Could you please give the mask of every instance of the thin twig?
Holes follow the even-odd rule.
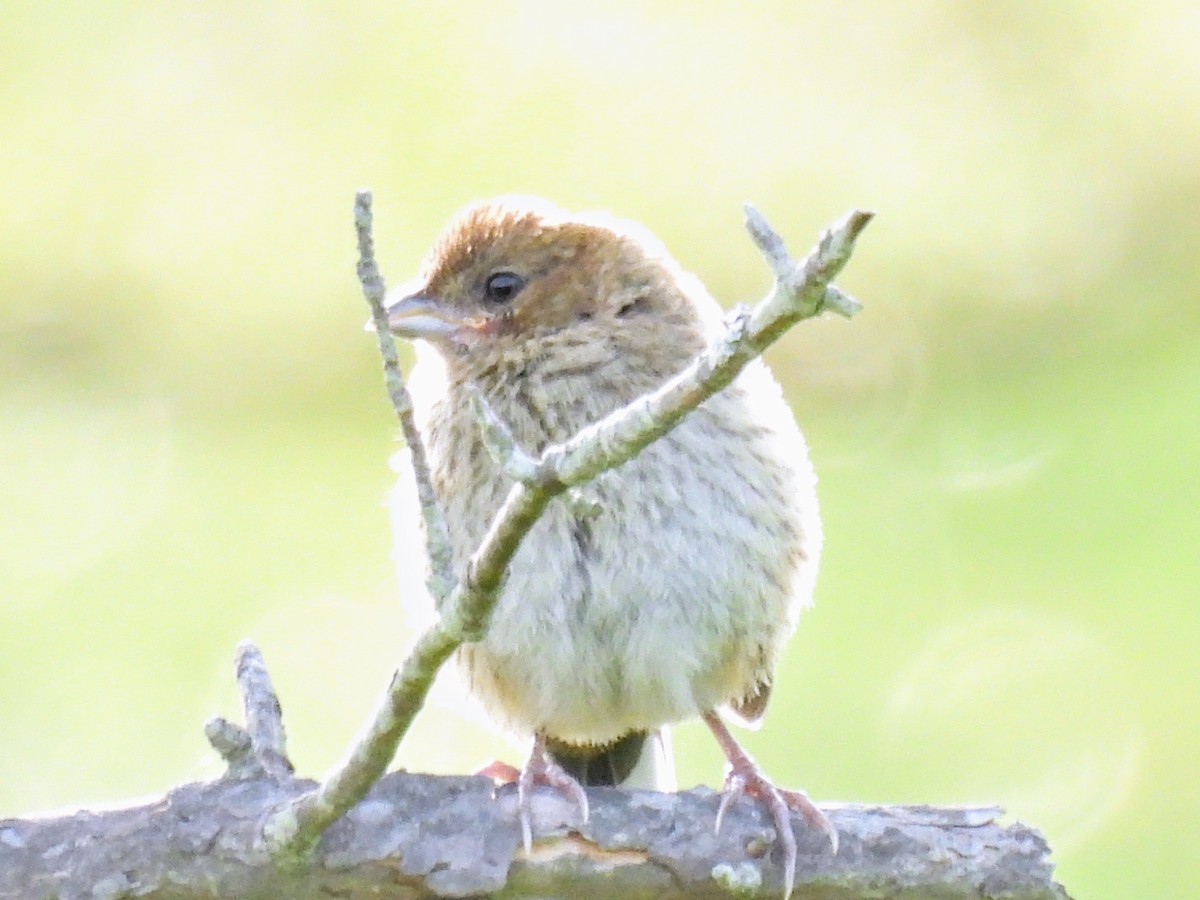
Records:
[[[434,490],[424,444],[415,422],[412,402],[399,366],[398,353],[389,327],[385,304],[386,287],[374,256],[372,197],[370,190],[357,191],[354,211],[359,259],[356,269],[363,293],[371,309],[372,322],[383,364],[386,389],[400,424],[411,458],[425,530],[430,572],[427,584],[432,597],[439,603],[450,593],[454,585],[449,534],[442,509]]]
[[[345,761],[317,790],[304,796],[268,820],[263,837],[280,861],[303,859],[328,825],[354,805],[386,769],[401,739],[421,705],[439,667],[464,642],[480,639],[485,631],[507,568],[526,534],[553,497],[623,463],[674,426],[690,411],[723,388],[752,360],[796,321],[814,316],[827,307],[852,316],[858,304],[840,291],[831,296],[828,284],[848,260],[856,238],[872,217],[870,213],[853,211],[825,233],[804,261],[796,265],[762,215],[748,208],[748,228],[768,260],[776,279],[772,293],[751,311],[736,311],[725,333],[680,374],[654,392],[589,427],[566,442],[546,448],[536,462],[537,475],[515,483],[468,564],[466,575],[450,592],[446,618],[423,634],[393,680],[378,712]],[[360,195],[357,216],[361,247],[370,250],[369,197]],[[511,457],[517,449],[507,447],[503,429],[485,415],[480,426],[490,430],[497,452]],[[377,332],[387,333],[381,306],[376,311]]]
[[[797,263],[788,255],[781,239],[757,210],[747,204],[747,227],[776,276],[772,292],[747,313],[736,309],[725,332],[686,368],[655,391],[586,428],[572,438],[543,452],[543,464],[552,466],[554,478],[567,485],[578,484],[613,466],[609,459],[627,460],[675,426],[688,412],[729,384],[738,373],[797,321],[813,317],[825,309],[830,280],[848,261],[854,242],[874,214],[857,210],[848,214],[823,235],[804,261]],[[862,306],[838,289],[840,313],[850,317]]]

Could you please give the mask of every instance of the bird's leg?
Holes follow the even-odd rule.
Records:
[[[562,768],[547,752],[543,735],[539,733],[535,736],[531,753],[517,780],[518,794],[518,814],[521,826],[524,849],[528,854],[532,846],[531,804],[530,791],[536,785],[541,784],[554,788],[567,795],[579,808],[582,822],[587,822],[589,815],[589,808],[586,794],[579,782]]]
[[[715,711],[708,711],[701,716],[714,735],[728,761],[729,765],[714,826],[719,831],[724,814],[735,797],[740,794],[760,797],[771,813],[783,852],[785,887],[785,898],[789,897],[793,887],[797,856],[797,843],[791,825],[789,810],[799,811],[811,826],[821,829],[829,838],[834,853],[837,854],[838,842],[837,832],[824,814],[801,792],[777,788],[764,774],[733,736]]]

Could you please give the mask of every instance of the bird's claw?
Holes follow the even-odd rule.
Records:
[[[720,802],[714,824],[714,833],[719,834],[724,816],[734,799],[745,792],[745,779],[730,769],[725,781]]]
[[[793,889],[798,855],[798,848],[790,817],[790,811],[799,812],[810,826],[820,829],[829,839],[834,855],[838,850],[838,836],[836,830],[825,815],[813,804],[803,792],[778,788],[747,758],[744,764],[731,765],[725,780],[715,822],[715,830],[719,832],[724,815],[735,798],[740,795],[757,797],[764,802],[771,814],[783,856],[784,884],[784,900],[790,897]]]
[[[589,806],[586,794],[580,783],[550,757],[545,748],[543,740],[539,736],[529,757],[517,780],[517,804],[524,851],[529,854],[532,848],[532,821],[531,794],[532,788],[539,784],[553,788],[568,796],[580,810],[581,823],[587,823],[589,816]]]
[[[826,835],[829,841],[832,853],[836,856],[839,848],[839,837],[836,829],[825,814],[811,802],[803,792],[788,790],[780,790],[789,809],[799,812],[810,826],[818,829]]]

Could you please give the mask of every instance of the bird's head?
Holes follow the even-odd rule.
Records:
[[[652,237],[632,223],[593,216],[572,216],[545,201],[522,197],[505,197],[468,206],[456,215],[430,250],[415,280],[388,294],[388,322],[394,334],[431,341],[451,363],[501,354],[511,358],[543,356],[560,348],[603,340],[622,353],[660,352],[675,356],[670,345],[679,343],[685,359],[697,350],[702,317],[694,295],[697,289]]]

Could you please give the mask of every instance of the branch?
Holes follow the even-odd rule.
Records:
[[[515,819],[515,790],[496,792],[487,778],[391,774],[382,779],[355,810],[331,827],[303,870],[280,869],[254,844],[263,816],[302,797],[313,782],[264,778],[184,785],[147,805],[51,818],[0,820],[0,899],[141,897],[180,900],[260,896],[303,900],[501,896],[515,900],[551,895],[626,900],[632,895],[674,900],[692,897],[779,899],[780,866],[765,852],[774,839],[766,813],[754,802],[737,802],[729,811],[720,836],[712,830],[719,795],[704,787],[672,795],[605,789],[589,790],[593,812],[587,825],[577,826],[574,809],[550,792],[534,794],[539,839],[531,855],[524,853]],[[825,810],[841,834],[841,852],[831,857],[821,835],[800,830],[800,856],[794,898],[927,897],[961,900],[1003,896],[1009,900],[1066,900],[1066,892],[1054,882],[1048,847],[1039,832],[1020,824],[999,824],[999,810],[849,806]]]
[[[790,326],[829,308],[851,316],[859,305],[829,284],[850,258],[855,241],[874,214],[854,210],[824,234],[802,263],[796,263],[760,212],[747,205],[747,227],[776,277],[772,292],[751,311],[736,309],[726,330],[694,362],[659,389],[589,427],[565,443],[548,446],[536,461],[522,454],[496,414],[483,410],[481,426],[489,447],[511,473],[520,474],[468,564],[464,578],[450,592],[443,620],[424,633],[395,676],[374,718],[342,764],[316,789],[270,817],[262,830],[267,845],[281,862],[297,863],[313,850],[324,829],[358,802],[385,770],[421,705],[439,668],[462,643],[482,638],[505,574],[521,542],[553,498],[623,463],[674,427],[686,414],[728,385],[739,372]],[[411,403],[403,384],[382,304],[383,284],[374,261],[369,192],[359,192],[356,204],[360,278],[371,308],[389,385],[402,424],[412,422]],[[425,454],[418,432],[404,425],[419,485],[433,500]],[[444,529],[440,508],[433,518]],[[430,551],[437,549],[431,532]],[[481,396],[476,405],[487,407]]]
[[[794,324],[829,309],[851,318],[862,305],[828,283],[847,264],[855,241],[873,217],[873,212],[853,211],[824,233],[804,262],[797,264],[787,253],[780,237],[753,206],[746,204],[747,228],[767,260],[776,279],[771,293],[748,312],[743,306],[732,310],[726,332],[685,369],[654,392],[585,429],[565,443],[547,448],[543,454],[544,478],[575,486],[629,459],[670,430],[692,409],[727,386],[739,372]]]
[[[414,419],[412,402],[399,366],[397,350],[389,328],[384,303],[386,288],[374,256],[372,194],[363,189],[356,194],[354,211],[359,260],[356,268],[364,296],[370,306],[372,317],[370,326],[375,333],[384,368],[385,384],[409,451],[425,528],[430,571],[428,587],[433,598],[439,602],[450,593],[454,584],[449,534],[442,510],[433,487],[425,448]]]
[[[618,900],[650,894],[662,900],[689,898],[779,898],[781,871],[770,816],[760,803],[739,800],[728,809],[720,835],[712,827],[721,796],[706,787],[675,794],[600,788],[589,789],[590,820],[580,826],[575,806],[553,791],[535,791],[531,802],[539,839],[532,852],[523,851],[514,784],[497,790],[488,778],[390,774],[372,785],[361,803],[329,828],[303,867],[278,865],[260,842],[261,824],[280,809],[295,808],[313,793],[314,782],[265,772],[260,751],[283,734],[279,708],[260,654],[247,643],[238,650],[238,680],[244,707],[269,720],[246,729],[215,719],[206,728],[214,744],[229,747],[250,771],[234,766],[217,782],[184,785],[145,805],[51,817],[0,820],[0,900],[142,897],[175,900],[271,896],[308,900],[492,896],[518,900],[553,895]],[[795,898],[936,896],[948,900],[1002,896],[1010,900],[1068,900],[1054,880],[1048,845],[1037,831],[1020,824],[1000,825],[998,809],[842,806],[825,809],[840,834],[840,852],[830,855],[823,834],[801,826]]]

